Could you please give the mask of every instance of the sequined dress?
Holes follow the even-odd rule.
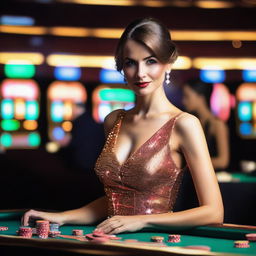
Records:
[[[107,137],[106,142],[100,155],[95,164],[95,171],[104,185],[104,187],[108,202],[108,212],[109,216],[120,215],[138,215],[164,213],[171,211],[176,200],[177,194],[180,186],[183,170],[177,167],[172,159],[169,141],[175,122],[179,114],[169,120],[158,130],[142,145],[122,164],[118,163],[114,150],[117,139],[123,118],[126,112],[121,111],[113,127]]]

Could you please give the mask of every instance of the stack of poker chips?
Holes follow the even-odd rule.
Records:
[[[0,226],[0,231],[7,231],[8,229],[8,227],[4,226]]]
[[[173,243],[179,243],[181,241],[180,236],[179,234],[170,234],[168,237],[168,242]]]
[[[55,237],[61,234],[60,230],[59,232],[59,227],[60,225],[56,223],[51,223],[49,228],[50,228],[49,232],[49,236],[51,237]]]
[[[17,233],[19,234],[17,235],[25,238],[31,238],[33,233],[32,230],[32,228],[30,227],[25,227],[21,226],[23,227],[19,227],[19,229]]]
[[[49,221],[45,220],[37,220],[36,223],[36,228],[37,234],[39,237],[40,238],[44,239],[48,238],[49,233],[50,229],[50,226]]]
[[[77,236],[83,236],[83,230],[79,229],[73,229],[72,231],[72,235]]]
[[[234,241],[234,247],[237,248],[249,248],[250,246],[249,241],[247,240],[242,240],[238,241]]]
[[[152,242],[162,243],[164,241],[164,237],[160,236],[152,236],[151,239]]]

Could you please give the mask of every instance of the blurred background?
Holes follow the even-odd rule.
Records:
[[[255,219],[256,209],[256,156],[256,18],[256,1],[252,0],[172,0],[17,0],[1,1],[0,20],[0,188],[0,209],[35,208],[57,210],[71,209],[87,203],[103,194],[103,188],[92,169],[104,143],[104,138],[102,121],[109,112],[118,108],[128,109],[134,106],[135,96],[124,83],[122,75],[115,71],[113,56],[119,38],[124,28],[134,19],[151,16],[160,19],[170,29],[172,37],[178,47],[180,55],[173,67],[171,75],[171,85],[164,85],[167,97],[178,107],[185,111],[182,101],[184,84],[194,78],[212,85],[213,89],[211,96],[211,112],[225,122],[229,131],[230,163],[224,172],[217,173],[225,207],[225,222],[256,225]],[[177,209],[184,209],[191,201],[185,192],[178,197]]]

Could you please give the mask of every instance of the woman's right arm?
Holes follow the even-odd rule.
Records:
[[[43,219],[48,220],[51,222],[59,223],[60,225],[67,224],[74,224],[89,225],[107,218],[108,214],[107,200],[106,196],[102,196],[104,197],[99,198],[92,202],[82,207],[77,209],[60,212],[47,212],[34,210],[30,210],[25,213],[22,219],[22,225],[29,226],[29,219]],[[104,121],[104,127],[106,138],[114,124],[116,120],[118,115],[122,110],[119,109],[114,111],[107,115]]]
[[[67,224],[74,224],[87,225],[95,223],[106,218],[107,218],[107,203],[106,196],[103,196],[88,204],[82,207],[77,209],[60,212],[47,212],[34,210],[30,210],[25,213],[22,219],[22,225],[28,226],[30,219],[40,219],[49,220],[50,222],[59,223],[60,225]]]

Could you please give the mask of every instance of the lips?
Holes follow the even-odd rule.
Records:
[[[137,82],[134,84],[138,87],[143,88],[147,87],[150,83],[151,82]]]

